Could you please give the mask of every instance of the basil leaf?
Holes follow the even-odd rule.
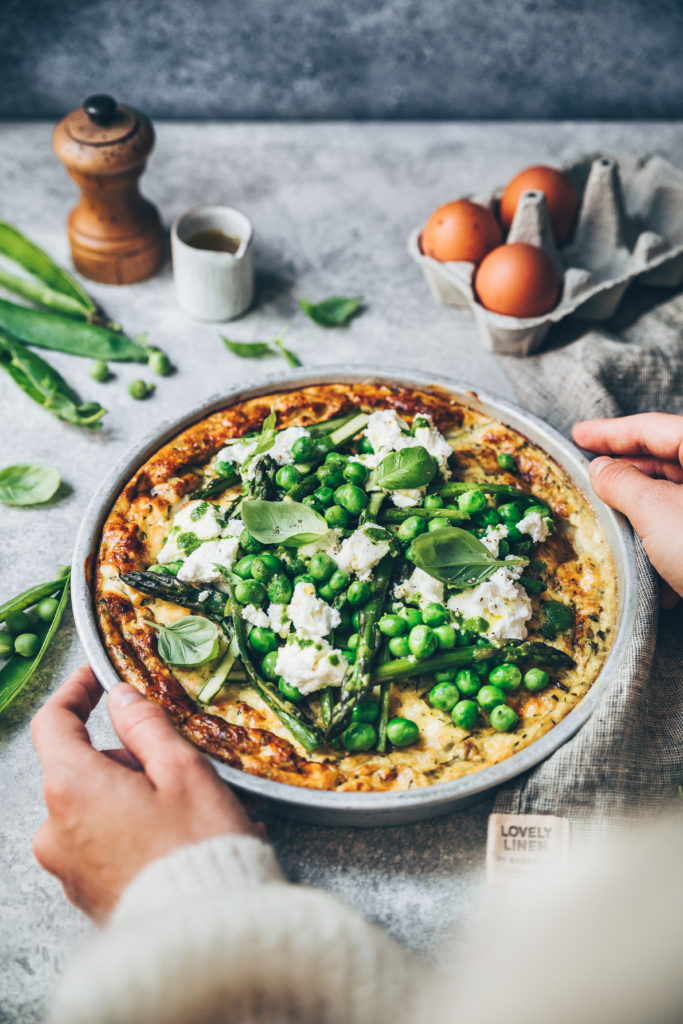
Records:
[[[272,544],[283,543],[287,546],[296,547],[313,542],[329,531],[329,527],[324,518],[312,509],[296,501],[270,501],[258,498],[242,502],[242,518],[245,526],[251,535],[263,544]]]
[[[6,467],[0,471],[0,501],[7,505],[18,506],[24,506],[44,503],[50,500],[58,490],[61,482],[60,474],[55,468],[40,464],[17,464]]]
[[[385,457],[371,474],[367,486],[371,488],[379,488],[383,490],[391,490],[417,488],[428,484],[435,477],[437,470],[435,460],[423,446],[413,446],[391,453]]]
[[[497,560],[480,541],[467,531],[457,527],[450,527],[420,535],[411,544],[411,559],[415,565],[436,579],[462,589],[467,589],[487,580],[499,568],[520,564],[523,560],[519,559]]]
[[[264,421],[254,450],[242,464],[242,476],[246,469],[256,457],[266,452],[272,447],[277,431],[275,430],[276,418],[276,414],[274,410],[271,411]]]
[[[317,324],[324,327],[337,327],[345,325],[359,311],[363,298],[359,297],[350,298],[333,296],[316,303],[311,303],[302,298],[299,303],[303,311]]]
[[[234,354],[243,358],[259,358],[273,354],[273,350],[268,342],[240,342],[231,340],[221,335],[221,339],[227,348]]]
[[[281,337],[275,339],[273,343],[280,353],[290,366],[294,367],[298,367],[302,365],[301,361],[295,353],[285,347],[282,342]]]
[[[215,658],[219,654],[218,628],[216,624],[203,617],[188,615],[169,626],[151,623],[158,634],[158,654],[168,664],[193,667],[201,665]]]

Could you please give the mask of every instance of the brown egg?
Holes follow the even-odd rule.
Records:
[[[494,312],[518,318],[526,318],[540,316],[553,308],[558,300],[560,283],[558,275],[552,262],[545,252],[539,248],[525,243],[511,243],[502,245],[491,251],[483,260],[476,273],[474,285],[478,299],[485,308]]]
[[[513,178],[506,187],[500,201],[500,217],[506,229],[510,228],[521,194],[526,191],[536,190],[544,193],[555,240],[558,245],[564,244],[571,234],[579,205],[579,198],[575,186],[565,174],[553,168],[539,165],[525,169]]]
[[[492,249],[502,242],[502,232],[491,210],[479,204],[464,199],[445,204],[432,213],[421,235],[420,244],[424,254],[442,262],[451,261],[464,261],[478,263]]]

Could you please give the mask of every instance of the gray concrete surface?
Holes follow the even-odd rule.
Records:
[[[453,374],[510,397],[510,387],[493,357],[481,349],[470,315],[434,305],[419,270],[405,254],[406,233],[439,203],[475,188],[485,191],[530,162],[562,160],[601,147],[639,151],[656,150],[683,166],[683,134],[679,125],[576,124],[531,125],[419,124],[391,125],[162,125],[144,185],[168,222],[180,212],[202,202],[229,202],[243,209],[255,222],[259,293],[254,312],[227,327],[194,323],[175,308],[169,265],[148,282],[124,288],[91,287],[92,294],[133,334],[143,330],[172,356],[178,372],[159,383],[154,398],[139,404],[128,398],[125,385],[141,371],[122,364],[110,384],[97,384],[88,377],[86,361],[58,354],[46,354],[85,397],[98,399],[111,410],[100,434],[69,428],[35,406],[4,374],[0,378],[0,464],[41,460],[58,467],[65,483],[49,507],[15,510],[0,505],[0,601],[49,576],[57,563],[68,562],[81,511],[104,473],[138,435],[222,386],[287,368],[273,359],[250,364],[226,352],[219,339],[220,330],[239,341],[272,337],[286,322],[291,324],[288,343],[308,366],[368,362]],[[479,902],[488,802],[445,819],[414,826],[371,831],[325,829],[272,819],[269,831],[284,866],[294,878],[329,889],[418,950],[429,952],[444,929],[465,929]],[[29,1024],[40,1019],[41,1005],[71,947],[90,927],[65,900],[56,881],[41,872],[31,856],[31,836],[43,818],[40,771],[27,732],[31,714],[83,658],[69,612],[32,688],[0,720],[0,1023]],[[63,222],[74,198],[74,187],[50,151],[51,125],[0,125],[0,218],[11,220],[62,260],[68,260]],[[368,311],[345,332],[324,332],[298,312],[298,297],[317,299],[332,294],[364,294]],[[114,744],[105,708],[98,708],[90,726],[97,746]]]
[[[299,119],[322,118],[606,118],[679,117],[683,100],[683,81],[679,72],[683,25],[683,6],[676,0],[606,0],[599,2],[549,0],[349,0],[341,5],[335,0],[256,0],[157,0],[143,4],[136,0],[5,0],[0,28],[0,53],[3,70],[0,116],[52,116],[63,113],[94,92],[108,91],[158,117]]]

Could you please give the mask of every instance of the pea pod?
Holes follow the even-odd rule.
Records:
[[[0,605],[0,623],[4,622],[10,612],[21,611],[37,603],[44,598],[54,595],[64,587],[69,575],[68,569],[63,576],[29,588],[8,601]]]
[[[6,222],[0,222],[0,252],[22,266],[26,270],[39,279],[53,291],[69,297],[79,305],[82,314],[88,315],[96,313],[98,307],[74,277],[52,260],[46,252],[32,242],[17,229]]]
[[[121,334],[106,327],[76,320],[72,317],[60,313],[37,310],[0,299],[0,328],[12,334],[23,343],[93,359],[130,362],[148,363],[148,350]]]
[[[99,428],[101,419],[108,411],[95,402],[80,403],[78,396],[59,373],[41,358],[29,350],[19,341],[6,332],[0,329],[0,364],[30,398],[61,420],[79,426]]]
[[[69,592],[69,578],[65,577],[62,593],[54,616],[50,622],[39,622],[35,627],[34,631],[38,638],[40,645],[36,654],[31,658],[26,658],[16,654],[9,659],[0,671],[0,714],[18,696],[38,668],[59,625],[68,600]]]
[[[0,286],[34,303],[55,311],[76,316],[87,317],[88,313],[78,301],[69,295],[65,295],[54,290],[44,283],[30,278],[19,277],[0,267]]]

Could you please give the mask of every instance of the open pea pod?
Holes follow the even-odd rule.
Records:
[[[5,621],[9,613],[23,610],[34,605],[44,598],[52,596],[62,589],[69,574],[69,570],[65,567],[63,574],[52,580],[31,587],[0,605],[0,623]]]
[[[0,252],[14,261],[43,282],[53,291],[72,298],[86,314],[96,313],[96,304],[72,275],[53,261],[49,255],[9,223],[0,221]]]
[[[59,419],[74,425],[92,428],[99,428],[101,419],[108,411],[95,402],[81,403],[76,393],[58,372],[42,359],[5,331],[0,329],[0,364],[28,396]]]
[[[38,637],[40,645],[38,652],[33,658],[26,658],[14,653],[0,671],[0,714],[20,693],[37,670],[59,625],[68,600],[69,592],[69,579],[66,577],[60,599],[53,619],[48,623],[42,622],[36,626],[34,631]]]
[[[0,299],[0,327],[25,344],[59,351],[92,359],[144,363],[148,362],[148,351],[122,334],[103,326],[76,320],[71,316],[34,309]]]

